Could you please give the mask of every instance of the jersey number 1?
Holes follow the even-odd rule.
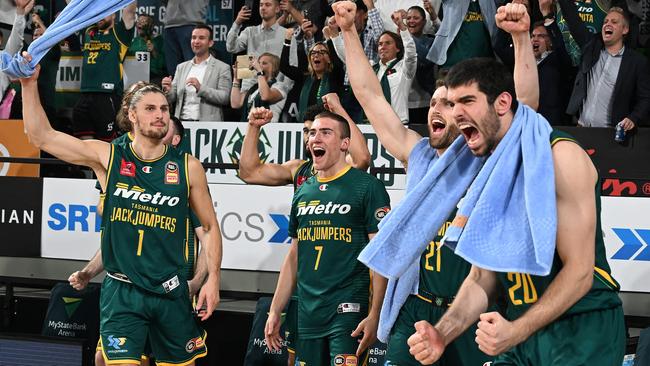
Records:
[[[138,231],[138,241],[137,256],[141,256],[142,247],[143,243],[144,230],[140,229]]]

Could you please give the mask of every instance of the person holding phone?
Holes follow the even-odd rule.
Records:
[[[258,82],[251,85],[251,82],[243,85],[241,77],[237,72],[237,63],[233,67],[236,80],[232,85],[230,97],[231,103],[231,107],[235,109],[241,109],[241,121],[248,121],[248,115],[251,110],[256,107],[264,107],[270,109],[273,113],[273,117],[272,122],[277,122],[281,113],[283,107],[286,100],[286,94],[283,94],[281,90],[277,88],[280,63],[280,58],[270,53],[264,53],[258,58],[253,60],[251,66],[255,72],[255,79],[245,79]]]

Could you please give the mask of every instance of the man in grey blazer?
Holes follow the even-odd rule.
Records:
[[[231,69],[227,64],[211,56],[209,50],[213,43],[213,36],[212,29],[204,24],[197,24],[192,33],[191,46],[195,55],[193,59],[182,63],[177,66],[174,78],[167,77],[162,80],[163,91],[165,92],[170,105],[175,105],[175,116],[183,121],[223,121],[223,115],[222,106],[230,104],[230,92],[232,81]]]

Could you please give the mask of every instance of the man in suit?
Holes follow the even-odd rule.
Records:
[[[232,78],[230,68],[227,64],[211,56],[209,50],[214,43],[212,29],[204,24],[197,24],[192,32],[191,46],[195,55],[193,59],[182,63],[177,66],[174,78],[168,77],[162,79],[162,86],[170,105],[175,105],[175,116],[184,121],[223,121],[223,115],[222,106],[230,104],[230,91],[232,84]]]
[[[572,0],[560,0],[559,3],[572,35],[581,48],[582,56],[568,108],[567,113],[577,116],[580,125],[588,127],[612,127],[620,124],[626,132],[643,123],[648,124],[650,117],[650,67],[646,58],[631,48],[625,47],[624,40],[629,31],[629,22],[623,10],[617,7],[612,7],[606,17],[600,34],[591,34],[579,18],[575,4]]]

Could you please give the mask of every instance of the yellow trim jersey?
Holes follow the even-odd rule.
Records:
[[[189,184],[187,166],[188,155],[166,146],[164,154],[160,158],[153,160],[140,159],[129,145],[111,145],[111,152],[104,204],[102,227],[102,259],[107,272],[116,278],[128,281],[145,290],[158,294],[177,294],[180,281],[187,280],[185,272],[188,228],[189,192]]]
[[[84,43],[82,48],[83,56],[83,61],[81,83],[81,92],[102,92],[109,93],[116,92],[121,93],[123,88],[122,78],[123,72],[122,64],[132,40],[133,36],[133,29],[127,30],[122,21],[117,21],[114,26],[106,33],[100,31],[96,25],[87,28],[84,34]]]
[[[298,240],[298,253],[297,294],[299,299],[298,312],[298,332],[302,340],[318,338],[348,330],[351,322],[355,324],[367,315],[370,279],[368,268],[356,259],[368,242],[368,234],[377,232],[379,223],[389,210],[389,197],[383,184],[373,176],[356,169],[348,167],[334,177],[324,180],[314,176],[307,179],[294,193],[288,234]]]

